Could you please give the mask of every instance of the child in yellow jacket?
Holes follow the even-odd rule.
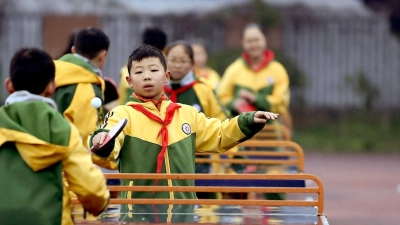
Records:
[[[105,88],[105,84],[103,79],[101,70],[105,64],[108,48],[110,43],[106,34],[98,28],[86,28],[79,31],[76,35],[74,45],[72,48],[72,54],[68,54],[55,61],[56,69],[56,75],[55,79],[57,87],[52,97],[55,101],[58,107],[59,112],[69,121],[77,127],[86,146],[89,135],[101,124],[103,118],[103,107],[101,106],[97,109],[91,105],[91,100],[96,97],[104,101],[103,92]]]
[[[71,213],[70,198],[66,187],[63,182],[63,173],[71,191],[75,193],[83,206],[88,212],[96,215],[101,213],[107,206],[109,195],[104,177],[100,170],[92,163],[91,156],[85,148],[76,127],[70,123],[59,114],[55,103],[50,97],[54,91],[55,87],[54,79],[55,75],[55,67],[52,59],[47,53],[41,50],[30,48],[17,51],[11,61],[10,77],[5,80],[6,88],[11,95],[6,100],[5,106],[0,109],[0,224],[34,224],[49,225],[54,224],[73,225]]]
[[[249,24],[244,28],[242,42],[244,53],[227,68],[220,83],[218,91],[218,95],[221,101],[228,110],[234,115],[249,111],[258,110],[265,110],[281,114],[280,119],[283,117],[290,122],[290,116],[288,109],[290,100],[289,81],[288,75],[284,67],[274,59],[274,54],[271,50],[267,49],[267,40],[260,27],[255,24]],[[268,194],[269,199],[281,198],[279,194]],[[275,151],[280,149],[274,148],[263,148],[263,150],[271,150]],[[277,124],[278,120],[273,122]]]
[[[274,60],[274,53],[270,50],[266,49],[267,45],[265,36],[257,25],[250,25],[244,29],[243,38],[243,44],[244,52],[241,57],[234,61],[226,70],[220,83],[220,87],[218,90],[218,95],[221,101],[234,116],[251,109],[254,110],[266,110],[281,114],[287,113],[290,98],[289,87],[289,78],[285,69],[280,63]]]
[[[208,56],[208,52],[206,48],[203,43],[199,42],[195,42],[191,44],[191,45],[194,55],[194,60],[195,72],[197,76],[202,77],[208,80],[212,83],[214,88],[217,89],[219,85],[219,83],[221,79],[220,75],[213,69],[207,66]]]
[[[248,139],[264,127],[267,120],[277,118],[277,114],[266,112],[250,112],[231,119],[223,121],[215,118],[208,118],[194,107],[169,101],[163,91],[164,85],[170,80],[170,74],[167,70],[166,61],[163,54],[156,48],[145,45],[134,50],[128,61],[128,67],[130,75],[127,79],[129,84],[135,91],[127,104],[116,107],[108,113],[102,127],[92,134],[91,143],[98,150],[94,152],[104,160],[118,160],[120,173],[194,173],[194,162],[195,152],[223,152]],[[128,213],[133,221],[150,222],[193,222],[194,218],[187,213],[194,213],[194,206],[153,205],[128,205],[121,208],[122,213]],[[157,198],[196,199],[195,193],[171,192],[161,192],[157,193],[145,192],[135,192],[130,193],[124,192],[122,198]],[[194,186],[194,180],[169,181],[165,180],[122,180],[122,185],[148,185],[171,186],[178,182],[182,185]],[[122,118],[127,118],[129,122],[124,129],[114,141],[99,149],[108,131]],[[129,212],[136,213],[130,215]]]

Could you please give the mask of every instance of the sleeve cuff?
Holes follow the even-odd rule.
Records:
[[[238,119],[238,123],[239,127],[242,132],[246,137],[240,140],[239,142],[243,142],[251,138],[257,133],[264,128],[265,124],[263,123],[255,123],[254,121],[254,117],[256,112],[246,112],[248,113],[243,113],[239,115]]]

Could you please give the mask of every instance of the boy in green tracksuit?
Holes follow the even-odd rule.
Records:
[[[166,62],[163,54],[156,48],[145,45],[133,51],[128,60],[128,70],[130,74],[127,79],[129,84],[135,91],[127,104],[116,107],[107,114],[103,126],[92,134],[91,143],[96,149],[103,141],[108,131],[122,118],[127,118],[129,122],[115,141],[93,152],[106,161],[118,160],[119,172],[124,173],[195,173],[195,152],[223,152],[248,139],[264,127],[267,120],[277,118],[277,114],[266,112],[251,112],[242,114],[232,119],[223,121],[215,118],[208,118],[194,107],[169,101],[163,91],[163,87],[170,80],[170,74],[166,69]],[[168,205],[149,206],[137,205],[126,205],[121,208],[121,213],[127,213],[133,221],[150,222],[193,222],[193,216],[178,213],[194,213],[194,206]],[[131,193],[123,192],[122,198],[156,198],[179,199],[196,199],[195,193],[169,192],[137,192]],[[122,185],[153,185],[166,186],[181,185],[194,186],[194,180],[181,180],[177,181],[165,180],[122,180]]]
[[[103,93],[105,86],[101,71],[106,61],[106,56],[110,42],[106,34],[98,28],[86,28],[79,31],[76,35],[74,45],[72,48],[72,54],[67,54],[55,61],[56,69],[56,77],[55,79],[57,87],[55,92],[52,97],[57,104],[59,110],[67,120],[74,124],[78,129],[86,146],[86,141],[92,131],[96,129],[103,119],[102,107],[95,109],[90,103],[93,98],[98,97],[103,101]]]
[[[5,106],[0,109],[0,224],[23,224],[52,225],[57,224],[72,225],[70,200],[67,189],[63,182],[63,174],[71,189],[76,195],[87,211],[96,215],[102,212],[107,205],[109,195],[103,174],[92,162],[90,155],[82,143],[78,130],[57,112],[57,107],[54,101],[50,98],[55,88],[54,78],[55,74],[55,67],[53,61],[49,55],[43,51],[36,49],[20,49],[12,58],[10,69],[10,78],[5,79],[6,88],[11,95],[6,100]]]
[[[105,83],[102,77],[102,73],[101,69],[104,67],[110,42],[108,36],[101,30],[97,28],[93,28],[89,27],[81,30],[76,34],[74,45],[72,48],[72,54],[63,55],[59,60],[55,60],[56,71],[56,75],[55,79],[57,87],[55,92],[52,97],[57,104],[59,112],[69,121],[77,127],[86,148],[89,135],[103,122],[103,105],[96,109],[91,104],[91,100],[96,97],[100,98],[103,102],[103,93],[105,89]],[[116,170],[116,164],[112,164],[111,167]],[[94,155],[93,161],[99,160]]]

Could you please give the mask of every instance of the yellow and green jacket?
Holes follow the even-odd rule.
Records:
[[[238,98],[238,94],[241,89],[245,89],[255,94],[256,98],[254,105],[257,110],[268,111],[276,113],[283,114],[287,112],[290,98],[289,85],[289,79],[285,69],[279,62],[273,60],[274,56],[272,51],[266,51],[264,60],[260,67],[255,70],[251,69],[249,65],[251,62],[246,54],[239,58],[227,68],[220,83],[218,91],[218,97],[228,110],[234,115],[238,113],[233,108],[233,102]]]
[[[95,96],[103,100],[103,93],[105,86],[104,80],[94,72],[92,66],[80,58],[72,54],[68,54],[55,61],[56,71],[56,75],[55,79],[57,88],[52,97],[57,104],[59,112],[63,114],[65,118],[77,127],[86,147],[88,136],[103,122],[103,107],[96,109],[91,105],[91,101]]]
[[[219,85],[220,79],[221,81],[221,76],[213,69],[209,67],[204,67],[206,68],[196,68],[195,71],[196,75],[197,75],[206,79],[212,83],[214,88],[217,89]]]
[[[227,115],[228,113],[225,108],[221,105],[216,96],[215,92],[213,91],[214,87],[212,83],[205,78],[196,76],[191,70],[187,75],[184,76],[181,80],[176,83],[171,82],[165,86],[164,90],[166,94],[167,94],[171,101],[184,104],[194,106],[199,112],[203,112],[207,117],[219,118],[217,119],[223,120],[227,119]],[[196,173],[207,173],[211,172],[216,173],[219,171],[219,164],[215,163],[214,162],[210,168],[210,164],[204,164],[196,163]],[[239,148],[235,147],[231,150],[236,152]],[[205,156],[197,156],[200,158],[207,157]]]
[[[129,100],[129,96],[133,93],[133,89],[129,87],[129,86],[126,80],[126,77],[129,76],[127,65],[125,65],[121,68],[120,72],[120,76],[119,91],[119,104],[122,105],[123,105]]]
[[[128,119],[128,124],[112,144],[96,152],[104,161],[117,161],[120,173],[157,173],[157,167],[161,168],[161,173],[195,173],[195,152],[223,152],[248,139],[264,127],[264,124],[254,124],[254,113],[246,113],[232,119],[222,121],[215,118],[209,118],[192,106],[163,101],[159,109],[151,102],[143,102],[131,96],[129,102],[125,105],[118,106],[106,115],[103,126],[94,133],[92,137],[97,133],[110,130],[117,122],[124,118]],[[171,123],[167,125],[168,133],[168,144],[161,163],[157,165],[157,157],[162,149],[162,137],[158,135],[163,125],[151,119],[143,113],[135,109],[130,105],[139,105],[163,121],[166,116],[167,107],[175,104],[181,106],[176,110]],[[193,216],[179,215],[175,213],[194,213],[194,206],[161,205],[156,207],[159,214],[158,222],[193,222]],[[125,192],[120,195],[124,198],[152,198],[175,199],[196,199],[196,193],[170,192],[135,192],[129,193]],[[121,208],[121,213],[126,213],[135,221],[155,221],[153,213],[153,206],[133,205],[126,205]],[[177,185],[194,186],[194,180],[159,180],[157,186],[170,186]],[[122,185],[140,185],[151,186],[155,184],[155,180],[121,180]],[[136,213],[151,213],[146,215],[136,215]],[[135,211],[135,215],[128,214]]]
[[[202,77],[199,77],[194,74],[192,70],[180,80],[175,83],[172,81],[167,84],[164,88],[164,91],[170,99],[171,101],[184,104],[193,106],[195,108],[200,112],[202,112],[208,117],[219,118],[217,119],[223,120],[227,119],[227,115],[226,111],[222,106],[218,100],[213,90],[214,88],[213,84],[209,81]]]
[[[72,225],[70,198],[66,187],[63,183],[63,174],[68,182],[70,190],[74,192],[87,211],[96,215],[102,212],[107,205],[109,194],[103,174],[91,161],[90,155],[83,145],[77,129],[67,121],[54,109],[45,102],[36,100],[16,102],[5,106],[0,109],[0,214],[0,220],[6,223],[12,221],[16,224],[23,224],[52,225],[57,224]]]

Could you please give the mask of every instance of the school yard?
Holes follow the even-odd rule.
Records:
[[[325,210],[329,223],[333,225],[396,225],[400,224],[400,154],[349,154],[327,153],[317,153],[316,150],[311,152],[305,152],[305,171],[318,176],[322,179],[325,189]]]

